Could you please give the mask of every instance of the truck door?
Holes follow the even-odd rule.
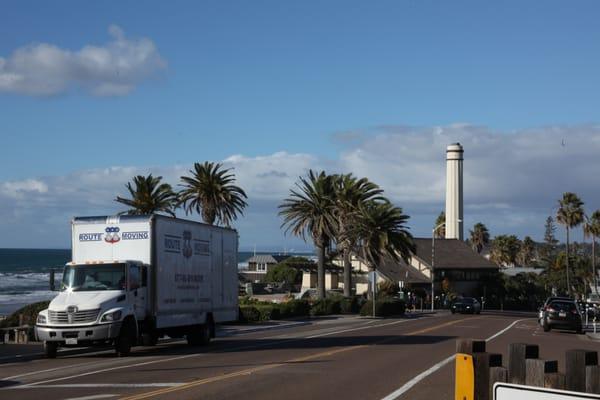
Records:
[[[142,274],[142,267],[139,265],[132,265],[129,266],[129,295],[132,300],[135,314],[137,320],[144,320],[146,317],[146,307],[147,287],[146,282],[141,278],[146,278],[146,274]]]

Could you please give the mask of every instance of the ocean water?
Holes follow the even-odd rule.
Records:
[[[61,280],[63,265],[71,260],[71,249],[0,249],[0,316],[10,314],[26,304],[52,299],[57,293],[49,290],[49,276],[52,269],[56,271],[56,281]],[[243,268],[247,266],[247,260],[255,253],[251,252],[238,252],[238,267]],[[256,254],[277,254],[265,252]]]

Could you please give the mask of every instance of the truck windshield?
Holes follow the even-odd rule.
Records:
[[[65,268],[61,287],[61,291],[69,290],[76,291],[116,290],[124,290],[126,287],[126,271],[125,264],[97,264],[89,265],[70,265]]]

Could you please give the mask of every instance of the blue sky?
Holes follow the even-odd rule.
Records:
[[[14,226],[0,229],[0,247],[47,247],[68,245],[68,234],[57,218],[89,210],[115,212],[110,196],[104,210],[99,198],[85,198],[69,208],[51,185],[93,171],[119,168],[142,173],[155,171],[164,175],[189,168],[194,161],[227,160],[238,168],[233,156],[243,157],[249,165],[276,162],[273,170],[286,170],[292,179],[314,166],[380,176],[383,188],[394,193],[398,183],[381,171],[373,171],[366,163],[352,164],[352,155],[371,150],[376,161],[391,137],[401,158],[403,135],[428,137],[441,128],[449,141],[459,136],[477,148],[482,135],[519,147],[535,132],[559,142],[576,134],[577,144],[568,139],[569,149],[596,149],[600,85],[600,3],[592,1],[564,2],[395,1],[257,2],[47,2],[7,1],[0,15],[0,103],[2,146],[0,150],[0,184],[5,186],[0,202]],[[514,192],[506,202],[482,201],[464,182],[479,216],[497,233],[512,232],[540,237],[544,217],[567,186],[587,194],[586,202],[593,209],[600,207],[600,195],[588,188],[594,183],[585,181],[576,183],[566,174],[564,182],[537,196]],[[281,189],[260,192],[240,227],[243,245],[253,245],[243,237],[265,236],[263,247],[288,246],[272,210]],[[404,196],[401,191],[393,199],[412,213],[415,234],[427,235],[431,216],[443,207],[443,189],[434,183]],[[566,154],[572,172],[600,167],[592,155],[574,160]],[[520,212],[520,221],[510,225],[497,216],[496,202]],[[48,228],[30,238],[36,212],[58,216],[45,222]],[[90,56],[125,45],[133,51],[105,61]],[[491,145],[472,155],[477,159],[488,160],[499,147]],[[13,190],[38,196],[37,203],[25,204]],[[118,192],[123,188],[122,174],[108,173]],[[281,166],[294,156],[309,157],[291,167]],[[53,58],[44,58],[42,43],[56,50]],[[443,142],[438,143],[441,163],[435,164],[443,178]],[[19,186],[19,182],[45,182],[46,192],[33,184]],[[48,81],[57,82],[55,87],[36,87]],[[24,76],[25,84],[15,83],[14,76]],[[283,160],[274,156],[279,152],[291,155]],[[407,166],[404,175],[419,175]],[[412,152],[428,151],[427,143]],[[79,189],[92,191],[83,180]],[[249,177],[242,184],[256,185]],[[59,239],[47,232],[60,231]],[[143,60],[126,57],[143,54]],[[531,182],[544,178],[531,175]]]

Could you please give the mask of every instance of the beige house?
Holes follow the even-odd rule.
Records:
[[[470,296],[479,295],[480,283],[488,275],[498,271],[498,267],[485,258],[475,252],[463,241],[456,239],[436,239],[434,260],[436,297],[441,290],[442,281],[446,281],[453,291],[459,295]],[[390,281],[401,287],[420,287],[430,294],[431,285],[432,242],[430,238],[415,238],[416,252],[410,257],[408,265],[403,260],[395,261],[386,258],[377,268],[377,282]],[[352,260],[353,272],[353,283],[355,287],[355,293],[359,295],[366,293],[368,289],[368,266],[361,260],[354,256]],[[339,268],[335,270],[330,269],[326,270],[326,290],[337,289],[343,289],[343,261],[335,260],[333,264]],[[316,269],[303,271],[302,289],[316,288]]]
[[[258,283],[263,281],[268,271],[273,267],[282,261],[290,257],[289,255],[258,254],[253,256],[247,260],[248,266],[247,270],[239,271],[247,281]]]

